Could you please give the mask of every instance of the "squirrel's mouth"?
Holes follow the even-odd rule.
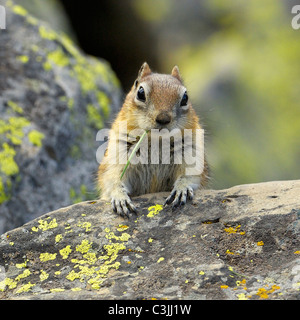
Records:
[[[155,129],[155,130],[159,130],[159,131],[164,129],[165,130],[171,131],[175,129],[181,129],[178,126],[176,121],[172,121],[169,123],[164,125],[155,123],[150,129],[150,130]]]
[[[170,129],[170,124],[163,125],[161,124],[155,124],[154,128],[152,129],[160,129],[158,130],[163,129]]]

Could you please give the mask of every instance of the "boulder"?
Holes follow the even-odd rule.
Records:
[[[138,209],[138,213],[125,220],[112,212],[110,204],[95,200],[81,203],[49,213],[1,236],[0,245],[0,269],[0,299],[192,299],[226,299],[253,300],[274,299],[283,300],[300,298],[300,181],[282,181],[238,186],[225,190],[202,190],[197,192],[194,200],[182,208],[172,211],[170,207],[163,208],[162,204],[168,193],[146,195],[133,199]]]
[[[52,30],[48,25],[30,15],[24,8],[9,1],[4,1],[6,12],[6,30],[0,30],[0,181],[0,234],[10,229],[20,226],[41,214],[78,202],[95,198],[95,187],[94,178],[97,170],[96,151],[100,144],[96,140],[97,131],[107,125],[115,111],[120,108],[121,91],[119,81],[106,61],[88,56],[81,52],[66,35]]]

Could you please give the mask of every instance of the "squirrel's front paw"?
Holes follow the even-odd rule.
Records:
[[[164,205],[168,205],[172,204],[172,208],[176,208],[176,207],[185,205],[187,201],[187,199],[192,200],[194,196],[193,188],[189,186],[185,188],[178,188],[174,187],[174,188],[169,196],[166,200],[164,204]]]
[[[129,214],[132,213],[137,213],[137,209],[136,208],[133,204],[129,196],[118,198],[112,198],[111,203],[112,203],[112,207],[115,213],[119,214],[120,216],[129,218]]]

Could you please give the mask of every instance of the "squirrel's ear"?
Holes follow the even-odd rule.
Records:
[[[148,62],[144,62],[144,63],[140,69],[137,80],[140,82],[141,79],[151,74],[152,72],[148,64],[146,63]]]
[[[182,82],[182,78],[181,77],[178,66],[174,66],[174,68],[172,70],[171,75],[176,78],[181,82]]]

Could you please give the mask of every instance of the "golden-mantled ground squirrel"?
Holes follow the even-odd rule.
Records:
[[[113,210],[122,216],[129,216],[129,212],[138,212],[129,197],[143,194],[166,191],[172,191],[165,201],[165,205],[172,204],[173,208],[184,205],[188,199],[192,199],[194,195],[194,190],[204,186],[208,179],[208,167],[204,155],[204,143],[195,138],[197,129],[202,130],[197,116],[189,99],[177,66],[173,68],[171,75],[153,73],[148,64],[144,63],[139,72],[138,77],[127,96],[123,105],[110,131],[108,145],[105,154],[98,171],[98,185],[100,189],[102,199],[111,201]],[[176,163],[174,155],[176,146],[180,148],[180,155],[184,154],[185,143],[181,144],[185,132],[193,133],[190,145],[193,151],[198,150],[202,151],[202,168],[195,174],[187,174],[187,170],[192,164],[185,159]],[[163,129],[181,133],[180,143],[174,143],[174,136],[168,140],[170,145],[170,163],[162,163],[162,151],[152,150],[152,155],[150,151],[152,143],[151,132],[159,132]],[[122,179],[121,178],[128,156],[142,135],[132,135],[132,132],[147,132],[146,142],[149,152],[148,163],[140,163],[134,164],[130,163]],[[150,163],[157,155],[160,162]],[[119,161],[126,154],[125,161]]]

